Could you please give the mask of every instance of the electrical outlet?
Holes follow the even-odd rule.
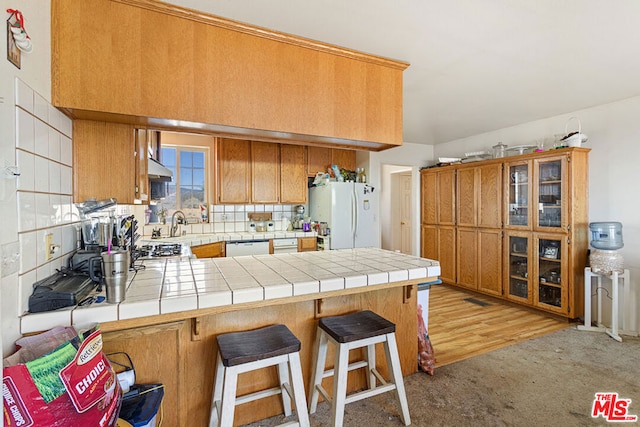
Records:
[[[45,237],[46,241],[45,244],[46,260],[49,260],[53,258],[53,253],[54,255],[55,248],[53,240],[53,235],[52,233],[48,233]]]

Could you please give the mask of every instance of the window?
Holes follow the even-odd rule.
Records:
[[[163,165],[173,172],[173,181],[167,184],[167,194],[161,204],[170,214],[176,210],[182,210],[188,219],[200,221],[203,206],[207,214],[207,164],[208,148],[173,146],[168,145],[161,148],[161,158]]]

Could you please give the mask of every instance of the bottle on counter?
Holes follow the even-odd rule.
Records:
[[[364,168],[361,168],[361,170],[359,182],[364,183],[368,182],[367,181],[366,173]]]

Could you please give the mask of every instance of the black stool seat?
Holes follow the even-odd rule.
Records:
[[[318,325],[337,342],[342,343],[346,343],[376,336],[395,332],[395,324],[369,310],[365,310],[350,314],[320,318]]]
[[[224,366],[229,367],[291,353],[299,352],[301,347],[301,343],[285,325],[280,324],[249,331],[237,332],[218,335],[217,340],[220,354]]]

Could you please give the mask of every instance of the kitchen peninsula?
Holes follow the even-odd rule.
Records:
[[[395,323],[403,374],[407,375],[417,370],[417,284],[434,280],[440,275],[439,262],[374,248],[209,259],[181,258],[144,260],[131,275],[125,301],[116,305],[102,303],[86,307],[27,315],[22,318],[22,334],[57,326],[99,321],[104,332],[104,352],[126,351],[134,362],[137,383],[161,382],[165,385],[165,418],[167,425],[207,426],[213,380],[217,334],[256,328],[270,324],[285,323],[302,342],[301,357],[305,384],[309,383],[317,318],[365,309],[373,310]],[[237,420],[243,424],[277,414],[280,403],[275,396],[237,409]],[[243,394],[271,384],[275,379],[273,372],[265,371],[240,380],[238,393]],[[354,378],[349,387],[355,389],[363,385]]]

